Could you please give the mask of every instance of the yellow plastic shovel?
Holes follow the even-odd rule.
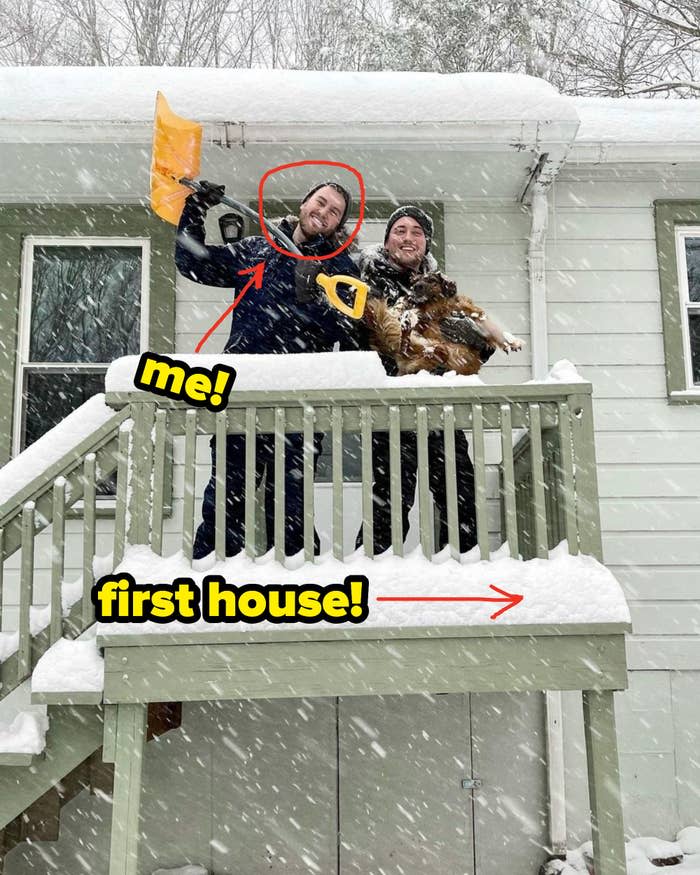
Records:
[[[191,190],[197,191],[201,188],[194,178],[199,175],[202,137],[202,126],[179,116],[171,110],[163,94],[158,91],[156,99],[151,170],[151,205],[154,212],[167,222],[177,225],[184,207],[185,200]],[[317,282],[323,289],[330,304],[350,318],[361,319],[364,312],[369,286],[357,278],[343,275],[329,276],[321,273],[317,277]],[[277,228],[264,220],[267,231],[288,251],[298,255],[302,254],[296,245]],[[221,202],[259,223],[259,214],[248,206],[224,195]],[[337,290],[338,285],[347,285],[356,291],[352,308],[340,299]]]

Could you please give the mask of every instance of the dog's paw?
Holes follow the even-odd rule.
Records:
[[[520,351],[524,347],[525,343],[522,339],[515,336],[506,331],[503,332],[504,342],[502,349],[507,353]]]

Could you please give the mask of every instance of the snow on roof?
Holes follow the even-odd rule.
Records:
[[[175,113],[200,122],[291,123],[345,122],[370,123],[427,123],[561,120],[577,122],[577,115],[570,102],[544,80],[522,75],[501,73],[361,72],[149,67],[0,67],[0,91],[3,95],[0,120],[27,121],[97,121],[152,122],[156,92],[162,90]]]
[[[700,143],[700,101],[696,99],[681,100],[677,99],[642,99],[582,98],[570,98],[582,122],[576,136],[576,144],[605,142],[618,143]]]

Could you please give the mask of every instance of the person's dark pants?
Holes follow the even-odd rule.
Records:
[[[226,481],[226,533],[225,546],[226,556],[231,556],[243,551],[245,544],[245,447],[246,439],[244,435],[227,435]],[[285,435],[285,555],[293,555],[303,549],[303,434],[295,433]],[[256,435],[255,478],[256,491],[265,477],[264,501],[266,533],[266,550],[274,546],[274,512],[275,506],[274,483],[274,434]],[[193,559],[203,558],[215,549],[216,440],[211,439],[212,475],[204,493],[202,509],[202,521],[196,533],[193,550]],[[314,471],[320,454],[323,435],[318,433],[314,435]],[[314,530],[315,553],[319,553],[319,538]]]
[[[372,441],[373,465],[373,496],[374,554],[382,553],[391,546],[391,512],[389,435],[385,432],[375,432]],[[455,446],[457,501],[460,552],[466,552],[475,546],[477,541],[473,466],[468,451],[468,442],[464,432],[457,430],[455,434]],[[447,496],[445,467],[444,432],[430,432],[428,438],[429,484],[439,517],[436,550],[440,550],[449,542],[447,518]],[[409,513],[413,505],[418,469],[416,433],[402,431],[400,444],[401,452],[401,509],[403,536],[405,542],[409,527]],[[362,543],[362,526],[355,541],[358,548]]]

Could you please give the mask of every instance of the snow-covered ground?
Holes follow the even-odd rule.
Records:
[[[652,837],[637,837],[627,842],[625,847],[627,867],[627,875],[652,875],[659,872],[660,867],[665,871],[689,873],[700,873],[700,827],[689,826],[679,831],[675,842]],[[577,849],[568,853],[566,861],[553,861],[545,868],[545,875],[576,875],[576,873],[589,873],[593,875],[592,853],[592,844],[590,840]]]

